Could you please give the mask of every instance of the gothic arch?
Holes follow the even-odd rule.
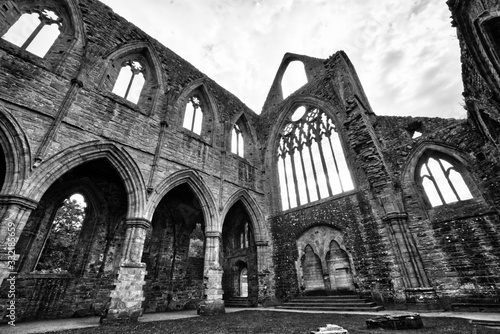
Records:
[[[24,180],[28,177],[29,171],[29,166],[31,166],[31,155],[29,143],[23,130],[19,123],[16,120],[4,107],[0,107],[0,145],[5,157],[5,177],[0,193],[5,194],[16,194],[21,190]]]
[[[148,200],[145,213],[147,220],[151,221],[156,208],[165,195],[171,190],[176,187],[183,184],[187,184],[200,202],[202,208],[204,220],[206,224],[206,229],[205,233],[211,231],[221,231],[221,227],[218,225],[217,212],[213,196],[204,182],[198,174],[191,170],[182,170],[171,175],[162,182]]]
[[[252,158],[256,158],[255,152],[255,148],[257,141],[256,139],[257,137],[255,130],[253,126],[249,121],[245,114],[245,112],[241,111],[233,116],[231,119],[231,129],[228,134],[226,139],[227,143],[226,146],[229,150],[231,147],[231,140],[232,130],[235,125],[239,125],[240,128],[243,134],[244,144],[244,158],[252,162]]]
[[[259,208],[255,202],[246,190],[241,189],[232,195],[226,204],[224,209],[221,214],[221,219],[223,222],[229,210],[239,201],[242,203],[245,209],[249,215],[251,219],[251,223],[253,228],[254,237],[256,242],[263,242],[268,241],[268,235],[266,226],[264,218]],[[220,228],[222,229],[222,225]]]
[[[290,118],[298,107],[304,105],[316,108],[322,111],[332,120],[336,127],[336,132],[338,133],[346,163],[349,170],[354,188],[356,188],[356,181],[353,174],[354,169],[351,163],[351,155],[347,139],[347,135],[345,134],[337,115],[340,110],[335,106],[330,103],[313,96],[307,95],[298,95],[289,97],[277,113],[278,117],[271,130],[268,142],[265,159],[265,164],[270,167],[270,183],[273,190],[271,193],[271,206],[277,210],[281,210],[281,200],[279,187],[278,162],[278,157],[277,150],[281,133],[283,132],[285,124]]]
[[[442,143],[423,141],[412,151],[402,169],[401,177],[401,183],[403,192],[414,192],[419,194],[420,202],[423,207],[428,207],[429,205],[425,199],[424,201],[423,189],[416,183],[416,174],[420,161],[425,154],[445,157],[452,162],[462,176],[474,198],[482,198],[482,195],[478,188],[474,177],[470,170],[471,162],[465,153],[452,146]]]
[[[213,97],[208,90],[205,77],[190,82],[180,93],[174,105],[174,109],[179,117],[177,123],[181,128],[184,119],[185,107],[188,101],[187,101],[190,95],[197,91],[201,96],[206,107],[204,118],[200,136],[206,140],[209,144],[213,144],[215,133],[215,120],[219,120],[217,105]]]
[[[158,106],[159,100],[165,89],[165,79],[162,70],[161,62],[154,48],[149,42],[137,41],[133,41],[119,46],[103,57],[107,62],[99,83],[99,86],[106,90],[111,92],[114,84],[118,76],[119,71],[123,62],[129,58],[140,57],[146,68],[146,82],[142,90],[141,96],[137,104],[143,110],[146,115],[150,116],[154,114]]]
[[[126,151],[111,143],[105,143],[97,141],[74,145],[62,151],[52,157],[38,167],[27,181],[28,186],[23,190],[23,194],[27,197],[38,201],[48,188],[62,175],[73,168],[83,163],[101,158],[105,158],[116,170],[122,180],[127,193],[128,207],[127,218],[135,218],[143,216],[146,202],[146,187],[141,173],[133,160]]]
[[[50,48],[46,56],[44,57],[56,72],[64,72],[64,67],[67,57],[73,53],[78,45],[85,45],[86,38],[80,9],[75,0],[59,1],[45,1],[40,3],[36,3],[32,1],[24,0],[16,1],[16,6],[18,10],[15,10],[13,14],[7,15],[5,24],[0,25],[0,35],[3,35],[14,23],[21,16],[26,13],[44,8],[51,10],[55,10],[58,14],[62,16],[64,23],[60,34]]]
[[[36,236],[40,230],[45,230],[45,234],[49,233],[53,220],[53,216],[64,200],[72,195],[77,193],[82,194],[87,204],[85,222],[87,229],[94,231],[101,222],[108,222],[109,211],[104,197],[94,182],[86,177],[84,177],[60,183],[53,184],[51,188],[47,189],[48,193],[44,193],[39,208],[43,213],[38,219],[37,225],[28,227],[28,233],[22,233],[16,246],[20,254],[19,267],[23,272],[28,272],[34,270],[38,258],[44,249],[44,245],[37,243]],[[89,242],[79,257],[79,263],[73,265],[72,273],[81,274],[86,262],[86,257],[92,242]],[[96,220],[96,213],[101,216],[99,220]],[[92,232],[92,239],[96,237]]]

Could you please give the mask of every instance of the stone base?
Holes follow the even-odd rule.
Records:
[[[373,319],[369,319],[365,322],[368,329],[375,329],[379,328],[390,329],[419,329],[423,327],[423,323],[421,318],[419,314],[408,314],[404,315],[389,315],[377,317]]]
[[[146,273],[145,264],[141,263],[127,263],[120,266],[118,273],[118,277],[115,281],[115,288],[111,293],[111,299],[104,316],[101,318],[100,323],[104,324],[121,323],[136,322],[142,314],[142,301],[144,300],[143,293],[144,277]]]
[[[225,313],[225,305],[223,300],[221,299],[222,300],[217,300],[203,301],[199,304],[198,309],[198,314],[203,316],[207,316]]]
[[[410,288],[405,290],[406,299],[406,303],[408,310],[417,310],[422,312],[426,311],[430,311],[443,310],[443,308],[438,297],[435,288]]]

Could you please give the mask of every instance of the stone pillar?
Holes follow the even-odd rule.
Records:
[[[28,198],[11,195],[4,195],[0,197],[0,251],[0,285],[8,275],[15,272],[18,265],[19,254],[14,253],[17,242],[31,213],[36,207],[38,203]]]
[[[269,261],[271,254],[269,254],[269,248],[268,241],[256,240],[255,242],[257,250],[257,257],[259,290],[258,303],[264,306],[273,306],[278,304],[275,298],[275,288],[273,279],[272,274],[269,269]]]
[[[401,269],[404,286],[408,288],[417,287],[429,287],[429,281],[426,274],[416,246],[407,226],[408,222],[408,218],[406,213],[398,213],[394,212],[386,215],[383,219],[387,225],[391,242],[393,243],[394,249],[398,263]]]
[[[146,230],[151,227],[148,220],[140,218],[127,219],[127,223],[126,237],[122,254],[122,259],[117,273],[117,277],[114,283],[115,287],[110,296],[110,302],[105,315],[101,319],[102,324],[108,323],[137,321],[138,317],[142,315],[143,287],[145,283],[146,267],[145,263],[141,263],[141,261],[146,234]]]
[[[223,269],[220,263],[221,232],[206,232],[205,253],[204,276],[205,300],[199,304],[199,315],[213,315],[221,313],[225,313],[225,307],[223,299],[222,279],[223,273]]]

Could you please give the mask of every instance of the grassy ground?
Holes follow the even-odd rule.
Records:
[[[339,325],[348,330],[350,334],[363,333],[403,333],[410,334],[414,333],[423,334],[469,334],[473,333],[482,334],[500,334],[499,330],[480,327],[475,328],[467,320],[451,318],[423,318],[424,328],[417,330],[401,330],[367,329],[365,322],[370,316],[358,315],[320,314],[263,311],[243,311],[239,312],[207,317],[200,317],[168,321],[128,324],[104,326],[97,328],[62,331],[57,333],[80,334],[102,333],[106,334],[147,333],[206,334],[238,334],[242,333],[263,334],[286,334],[293,333],[308,334],[320,326],[324,326],[328,323]]]

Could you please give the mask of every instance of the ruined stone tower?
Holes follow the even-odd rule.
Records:
[[[260,115],[253,111],[195,67],[96,0],[0,0],[0,134],[0,282],[0,313],[7,322],[10,286],[15,286],[16,319],[102,315],[105,321],[136,320],[142,313],[194,308],[206,315],[222,312],[234,297],[244,298],[247,305],[272,307],[296,296],[312,294],[354,294],[371,298],[384,307],[439,309],[499,304],[500,266],[499,64],[498,6],[491,0],[491,8],[483,8],[485,1],[449,1],[461,43],[468,120],[377,116],[371,108],[351,61],[342,50],[323,60],[296,54],[285,54]],[[285,98],[280,81],[292,62],[303,63],[307,83]],[[43,55],[31,48],[39,36],[56,31]],[[30,20],[38,22],[20,41],[11,32]],[[75,193],[86,203],[79,209],[70,204]],[[73,212],[72,220],[65,219],[64,212]]]

